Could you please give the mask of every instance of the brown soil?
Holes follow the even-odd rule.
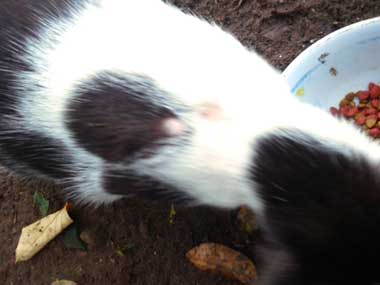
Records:
[[[51,212],[60,208],[64,201],[57,188],[44,182],[38,181],[26,182],[16,177],[8,176],[5,170],[0,170],[0,284],[49,284],[56,279],[68,279],[84,284],[180,285],[184,284],[211,285],[232,284],[218,277],[194,269],[185,258],[186,251],[202,242],[218,242],[239,250],[254,259],[253,243],[254,239],[238,229],[235,212],[224,212],[207,208],[178,208],[173,225],[169,221],[170,204],[155,204],[132,199],[121,201],[110,207],[97,209],[80,208],[75,210],[74,216],[81,230],[88,232],[91,238],[87,251],[66,249],[61,238],[54,240],[39,254],[30,261],[14,265],[14,253],[21,228],[39,218],[38,212],[33,205],[32,196],[36,189],[42,191],[51,202]],[[380,14],[380,2],[371,0],[242,0],[174,0],[173,2],[185,10],[190,10],[200,15],[213,20],[234,33],[245,45],[255,48],[281,70],[286,67],[297,54],[316,40],[338,28],[362,19],[373,17]],[[124,250],[124,256],[120,256],[120,249]]]

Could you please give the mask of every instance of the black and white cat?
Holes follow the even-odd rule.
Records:
[[[256,211],[270,244],[265,254],[267,264],[259,282],[266,285],[345,284],[373,285],[380,281],[376,263],[380,248],[380,148],[351,125],[336,119],[325,112],[297,101],[290,93],[280,74],[254,52],[245,48],[232,36],[211,23],[196,18],[158,0],[2,0],[0,4],[0,159],[2,164],[23,175],[48,177],[63,185],[68,193],[81,202],[96,204],[110,202],[125,195],[140,195],[152,198],[184,196],[199,203],[228,208],[246,204]]]

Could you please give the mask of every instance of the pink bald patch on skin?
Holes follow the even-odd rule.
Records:
[[[207,102],[199,106],[199,112],[202,117],[207,120],[215,121],[220,120],[223,118],[223,111],[221,107],[218,104],[212,103]]]
[[[169,136],[176,136],[180,135],[185,131],[185,127],[183,123],[179,120],[175,118],[171,118],[163,120],[162,125],[161,125],[164,132]]]

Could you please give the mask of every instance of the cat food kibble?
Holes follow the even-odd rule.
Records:
[[[374,138],[380,138],[380,85],[375,84],[371,82],[368,86],[368,90],[362,90],[355,93],[352,92],[347,94],[340,102],[338,107],[330,107],[330,113],[334,116],[343,117],[351,121],[355,122],[355,124],[359,126],[370,136]]]

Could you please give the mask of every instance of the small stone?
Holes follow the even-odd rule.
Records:
[[[90,246],[95,244],[95,243],[94,239],[92,235],[93,235],[89,230],[85,230],[80,233],[80,239],[88,245]]]
[[[80,234],[80,238],[90,249],[92,248],[101,246],[102,244],[106,244],[107,239],[107,235],[104,230],[100,227],[95,227],[97,228],[87,228],[83,230]]]

